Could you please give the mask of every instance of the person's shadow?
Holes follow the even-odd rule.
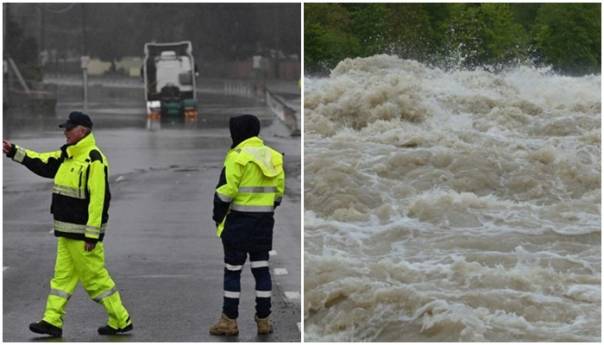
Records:
[[[65,340],[61,337],[43,336],[32,337],[31,340],[33,342],[64,342],[67,340]]]
[[[133,341],[129,338],[131,338],[133,334],[119,334],[115,335],[104,336],[102,339],[106,339],[105,342],[126,342]],[[73,340],[68,340],[61,337],[41,336],[31,338],[30,342],[73,342]]]

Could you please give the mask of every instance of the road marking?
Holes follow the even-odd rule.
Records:
[[[5,271],[10,267],[7,266],[3,266],[3,272]]]
[[[277,251],[275,250],[270,250],[269,253],[270,256],[275,256],[277,255]]]
[[[130,276],[130,278],[156,278],[160,279],[167,278],[187,278],[192,277],[195,275],[187,274],[152,274],[150,275],[144,275]]]
[[[287,275],[288,273],[287,269],[285,268],[275,268],[274,270],[274,274],[277,275]]]
[[[300,294],[299,292],[291,291],[286,291],[285,294],[286,298],[290,299],[291,300],[300,299]]]
[[[299,321],[297,324],[298,331],[301,332],[301,324]]]

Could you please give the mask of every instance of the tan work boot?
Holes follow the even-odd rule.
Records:
[[[273,332],[272,323],[270,319],[270,315],[265,318],[259,318],[256,314],[255,319],[255,320],[257,324],[257,333],[260,335],[264,335],[269,334]]]
[[[228,336],[234,336],[239,334],[238,328],[237,324],[236,319],[232,319],[228,317],[223,313],[217,323],[210,327],[209,332],[211,335]]]

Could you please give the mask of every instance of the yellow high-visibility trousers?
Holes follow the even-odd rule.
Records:
[[[102,242],[98,242],[93,250],[89,252],[84,250],[84,241],[58,237],[57,253],[54,274],[50,282],[51,291],[48,297],[43,320],[57,327],[62,328],[66,305],[77,286],[78,282],[82,283],[84,289],[95,302],[102,304],[108,315],[107,325],[115,329],[123,328],[131,323],[129,315],[121,301],[120,295],[104,264],[104,247]]]

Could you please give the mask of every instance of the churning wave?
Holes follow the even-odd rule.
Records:
[[[445,71],[388,55],[343,60],[327,78],[305,79],[305,303],[305,341],[601,341],[601,311],[600,118],[601,101],[600,76],[565,77],[544,69],[520,66],[498,73],[483,71]]]

